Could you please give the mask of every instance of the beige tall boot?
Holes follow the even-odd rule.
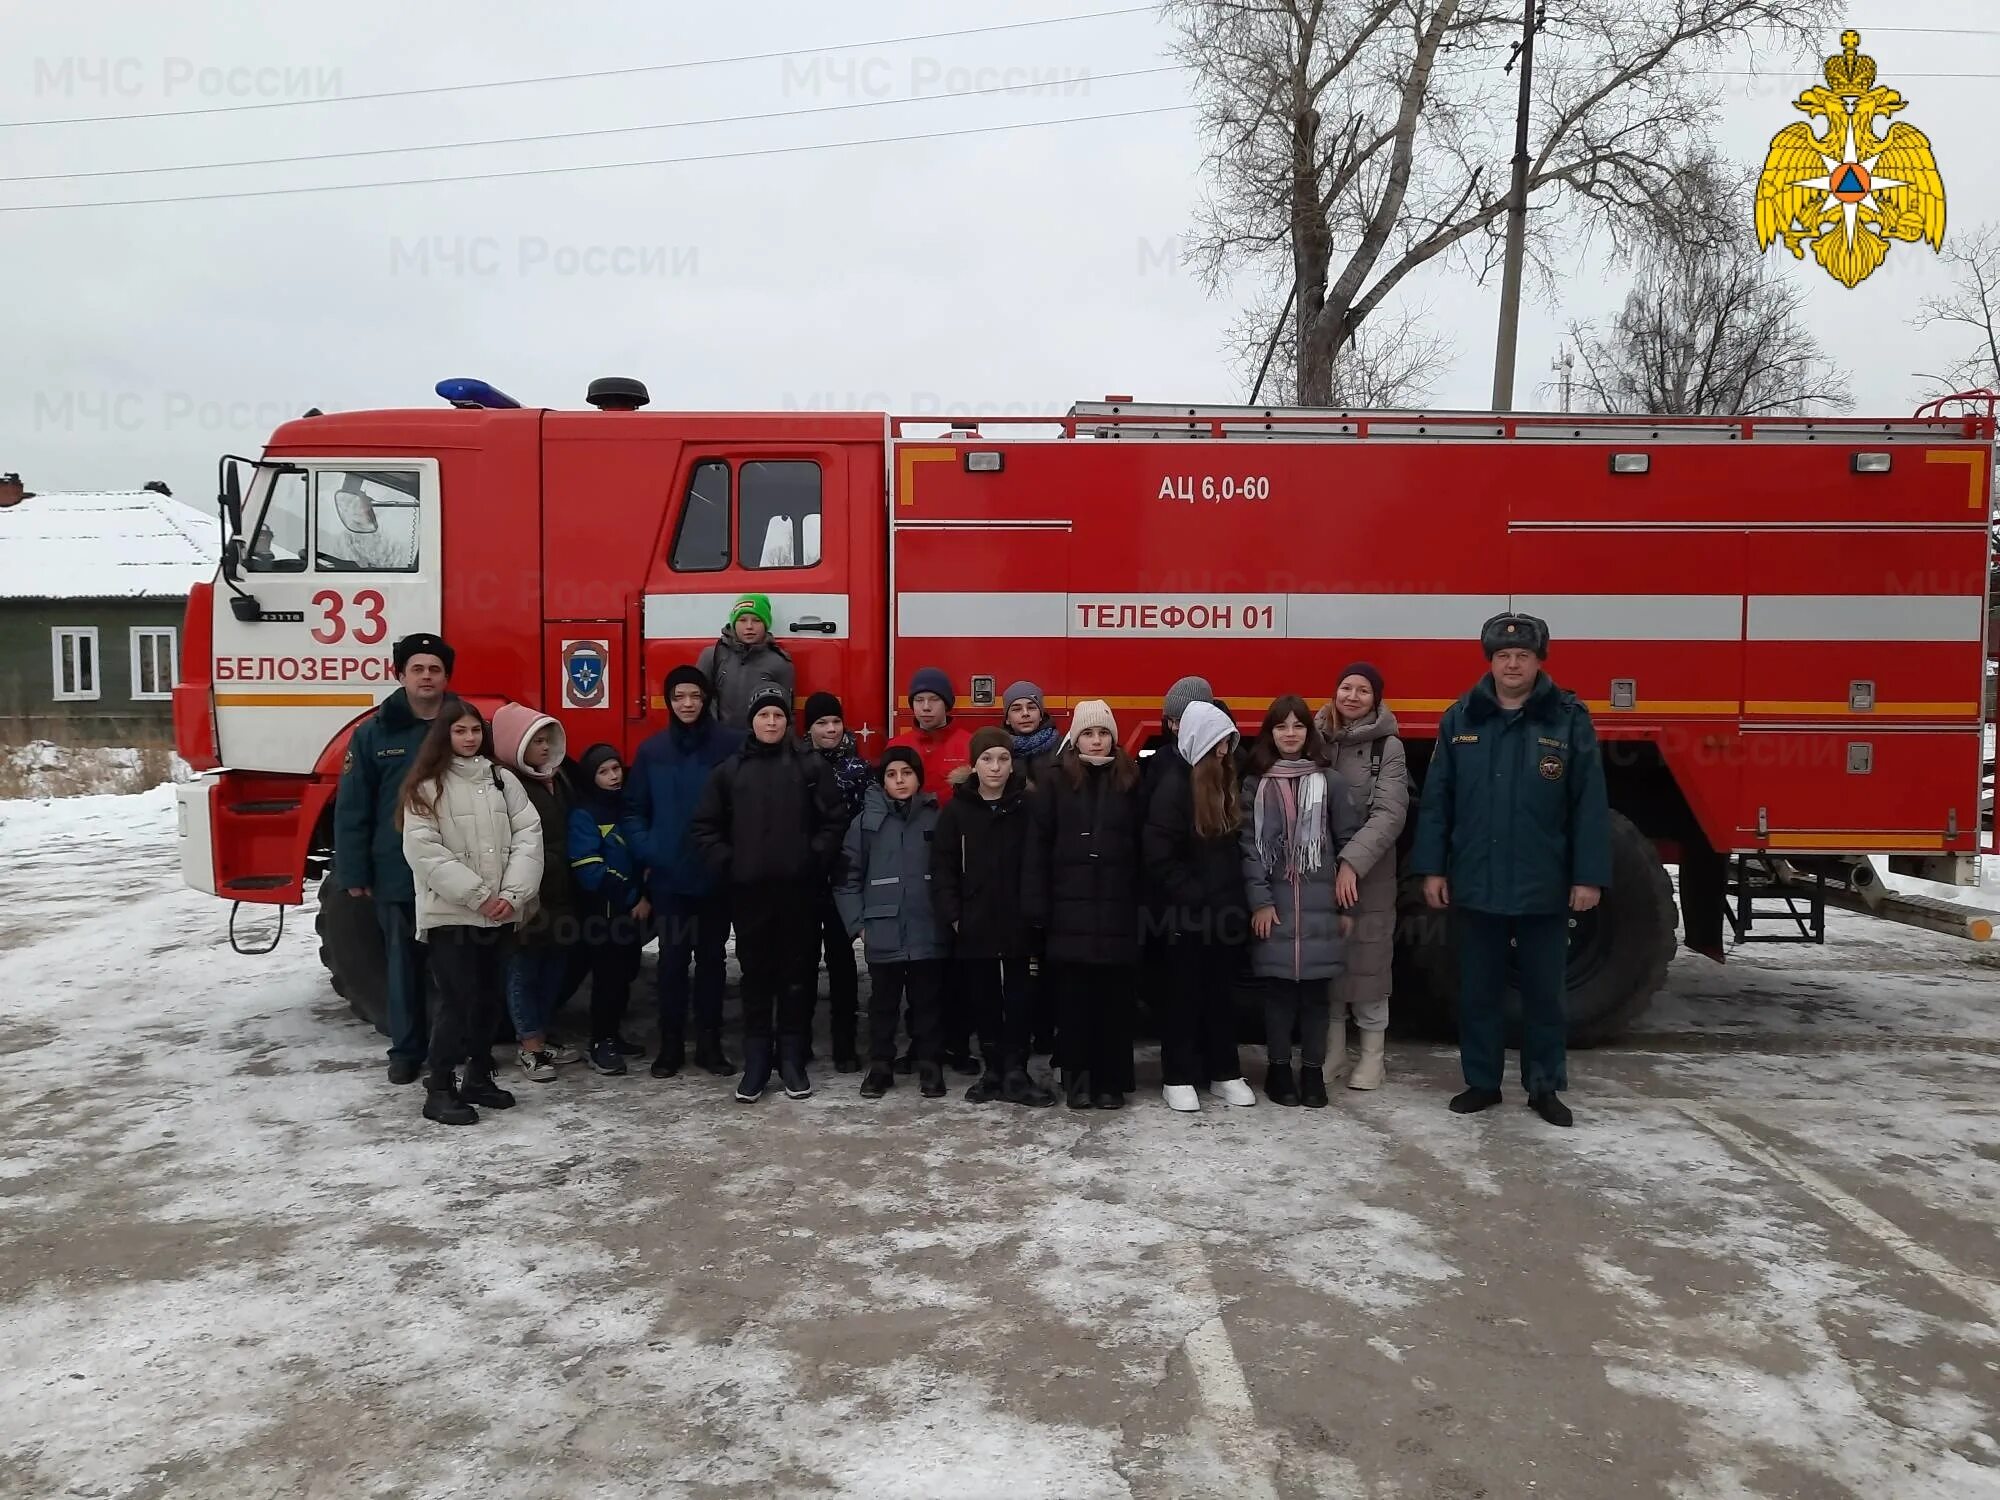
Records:
[[[1360,1035],[1361,1043],[1360,1058],[1348,1080],[1348,1088],[1360,1090],[1373,1090],[1379,1088],[1384,1078],[1384,1033],[1380,1031],[1362,1031]]]

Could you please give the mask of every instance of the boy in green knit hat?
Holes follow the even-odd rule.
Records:
[[[733,729],[746,729],[750,702],[758,689],[768,683],[780,687],[789,703],[795,695],[795,667],[792,659],[772,637],[773,611],[768,595],[747,592],[735,601],[718,639],[703,651],[696,665],[712,684],[711,709],[720,722]]]

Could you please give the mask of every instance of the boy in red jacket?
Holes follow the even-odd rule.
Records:
[[[924,784],[942,796],[949,796],[952,774],[970,766],[971,730],[953,724],[950,717],[956,699],[948,676],[935,666],[917,669],[910,681],[907,697],[916,726],[892,738],[886,747],[907,746],[916,751],[924,766]]]

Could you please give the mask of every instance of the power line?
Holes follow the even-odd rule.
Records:
[[[965,137],[1185,112],[1194,108],[1193,104],[1176,104],[1040,121],[1021,122],[846,141],[747,149],[683,156],[494,171],[391,181],[300,186],[75,203],[48,203],[0,206],[0,214],[203,202],[510,179],[666,165],[693,164]]]
[[[714,125],[831,114],[879,107],[925,103],[1033,91],[1034,85],[1003,85],[948,94],[874,100],[647,124],[469,141],[445,142],[231,161],[0,177],[0,184],[87,179],[172,172],[283,165],[378,157],[430,151],[531,144]],[[1091,75],[1089,81],[1095,83],[1181,72],[1177,64]]]
[[[926,33],[776,50],[767,52],[579,72],[410,88],[312,99],[279,100],[188,109],[38,120],[0,121],[0,129],[172,118],[361,102],[552,83],[603,79],[778,59],[821,52],[835,52],[1013,31],[1154,12],[1153,5],[1139,5],[1097,12]]]

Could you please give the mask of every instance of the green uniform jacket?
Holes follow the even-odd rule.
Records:
[[[402,834],[395,821],[403,780],[432,724],[412,715],[404,689],[398,688],[352,734],[336,796],[334,878],[342,889],[369,887],[381,901],[415,902],[414,880],[402,850]]]
[[[1611,881],[1608,799],[1600,754],[1588,708],[1543,673],[1522,709],[1510,712],[1500,707],[1490,674],[1443,714],[1422,791],[1410,871],[1449,877],[1451,905],[1499,915],[1553,914],[1567,909],[1572,885],[1608,887]]]

